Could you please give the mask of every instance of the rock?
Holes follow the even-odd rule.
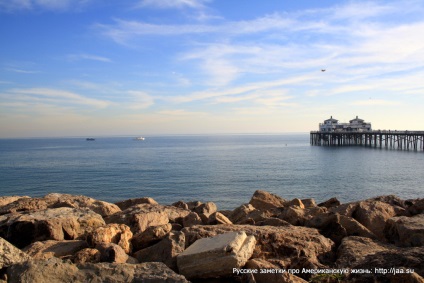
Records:
[[[113,243],[119,245],[128,255],[132,250],[132,246],[131,241],[133,234],[128,226],[124,224],[118,224],[112,223],[105,226],[96,228],[93,232],[88,235],[87,240],[89,244],[93,247],[99,244],[106,243]]]
[[[193,201],[185,203],[187,204],[189,210],[194,211],[196,207],[200,206],[201,204],[202,206],[202,202],[198,201]]]
[[[185,237],[184,233],[180,232],[171,232],[163,239],[158,243],[154,245],[136,252],[134,255],[139,262],[162,262],[166,264],[170,268],[175,271],[177,270],[177,256],[184,251],[185,247]]]
[[[84,236],[96,228],[106,224],[100,215],[87,208],[83,209],[76,209],[61,207],[62,208],[49,209],[31,212],[9,214],[0,216],[0,236],[4,237],[19,248],[25,247],[35,241],[54,240],[60,241],[65,240],[73,240]]]
[[[186,216],[184,217],[182,221],[183,227],[190,227],[195,225],[199,225],[203,224],[203,222],[199,215],[195,212],[191,212]]]
[[[274,194],[272,194],[268,192],[260,190],[256,190],[258,191],[255,191],[249,203],[250,204],[257,209],[262,210],[268,210],[274,208],[283,207],[287,201],[284,199]]]
[[[287,272],[283,273],[261,273],[260,270],[281,270],[281,268],[274,264],[262,259],[250,259],[246,264],[245,268],[248,269],[258,270],[254,275],[255,282],[278,283],[308,283],[301,278]]]
[[[409,214],[414,215],[419,214],[424,212],[424,199],[419,199],[415,201],[414,201],[413,205],[411,205],[408,209]]]
[[[168,215],[169,222],[173,223],[177,223],[182,224],[182,219],[188,215],[191,211],[190,210],[186,210],[172,206],[162,206],[162,210]]]
[[[44,210],[48,208],[48,204],[44,199],[38,198],[18,198],[18,199],[5,205],[1,207],[0,208],[0,215],[1,215],[20,212],[28,212],[33,211]]]
[[[186,239],[186,245],[189,245],[201,238],[212,237],[220,234],[237,231],[243,231],[248,235],[253,235],[256,239],[256,244],[252,258],[277,259],[285,261],[285,267],[290,268],[291,264],[295,264],[294,259],[301,258],[306,260],[305,264],[319,266],[329,263],[334,260],[334,255],[332,250],[334,246],[333,241],[321,235],[317,229],[295,226],[283,226],[279,227],[267,226],[233,225],[216,225],[212,226],[195,226],[181,230],[185,233]]]
[[[217,211],[217,207],[215,203],[211,202],[206,202],[194,208],[193,210],[199,215],[203,222],[203,224],[209,224],[211,221],[211,215]]]
[[[121,264],[113,263],[89,263],[76,265],[54,258],[44,261],[29,261],[11,266],[7,272],[10,283],[22,283],[69,282],[81,283],[86,282],[100,282],[117,283],[126,282],[130,283],[141,282],[158,282],[181,283],[189,283],[183,276],[177,274],[167,267],[162,263]]]
[[[305,207],[305,206],[302,201],[303,200],[301,200],[297,198],[294,199],[286,203],[285,206],[296,206],[302,209],[306,208]]]
[[[49,208],[63,207],[80,208],[88,208],[93,211],[99,214],[103,217],[105,217],[121,211],[119,207],[114,204],[98,200],[88,197],[80,195],[79,196],[67,194],[52,193],[45,196],[44,198],[47,202],[49,204]]]
[[[316,207],[317,205],[314,199],[310,198],[306,199],[303,199],[301,200],[305,207],[305,208],[309,208]]]
[[[269,217],[255,223],[255,225],[260,226],[291,226],[291,224],[286,221],[283,220],[278,218],[273,217]]]
[[[220,212],[215,212],[215,213],[211,215],[211,223],[209,223],[215,225],[218,224],[233,224],[225,215]]]
[[[388,204],[392,206],[396,206],[402,210],[406,209],[408,207],[407,202],[394,195],[387,195],[383,196],[380,196],[365,200],[371,202],[376,201],[380,201]]]
[[[151,204],[155,205],[158,204],[153,198],[147,197],[143,197],[141,198],[137,198],[129,199],[114,203],[122,210],[125,210],[130,207],[135,205],[142,204]]]
[[[22,262],[26,261],[30,259],[29,255],[23,252],[4,239],[0,237],[0,270],[3,268]]]
[[[399,246],[409,247],[414,246],[424,246],[424,214],[418,214],[412,217],[404,217],[406,216],[395,217],[388,219],[385,226],[384,233],[387,239],[393,243]]]
[[[7,205],[20,199],[25,198],[27,199],[31,197],[28,196],[4,196],[0,197],[0,207],[6,206]]]
[[[171,232],[173,226],[169,223],[166,224],[157,226],[151,226],[141,233],[136,234],[132,239],[132,244],[134,248],[135,252],[141,249],[143,249],[154,244],[158,242]]]
[[[353,218],[342,215],[340,215],[339,219],[339,223],[341,224],[344,229],[345,227],[348,236],[356,236],[367,237],[372,239],[376,239],[376,237],[370,230],[354,219]]]
[[[330,212],[336,213],[342,215],[350,217],[352,217],[358,206],[359,202],[352,202],[354,203],[350,203],[342,204],[338,206],[329,207],[328,210]]]
[[[323,202],[318,204],[319,207],[333,208],[334,207],[340,206],[341,204],[339,200],[337,198],[333,197],[334,198],[331,198]]]
[[[86,248],[81,250],[76,253],[75,254],[73,258],[73,262],[78,264],[85,263],[97,263],[101,261],[101,254],[99,250],[97,249],[90,248]]]
[[[285,207],[282,211],[277,217],[293,225],[300,226],[304,225],[305,221],[306,221],[305,210],[297,206],[287,206],[289,207]]]
[[[356,237],[348,237],[344,239],[337,252],[338,256],[336,263],[339,268],[370,269],[373,271],[369,274],[365,273],[359,274],[350,274],[348,280],[355,282],[388,282],[387,275],[377,271],[391,268],[400,269],[405,268],[412,269],[422,277],[424,273],[424,247],[418,247],[400,248],[395,246],[382,243],[368,238]],[[396,273],[391,279],[396,280],[393,282],[404,282],[399,280]]]
[[[132,206],[125,210],[105,218],[106,224],[115,223],[124,224],[130,227],[133,233],[139,233],[145,231],[148,227],[162,225],[167,224],[169,221],[168,214],[163,210],[161,205],[145,204],[140,204],[138,205]]]
[[[126,263],[128,261],[129,257],[121,247],[113,243],[101,243],[96,246],[96,249],[99,250],[100,254],[100,261],[103,262]]]
[[[72,256],[79,251],[83,249],[88,247],[87,242],[80,240],[68,240],[62,241],[48,240],[46,241],[41,241],[33,243],[23,249],[23,251],[30,255],[32,258],[41,259],[47,259],[52,257],[63,258]]]
[[[254,236],[248,236],[243,232],[230,232],[213,237],[200,239],[191,245],[183,252],[177,256],[178,270],[189,279],[196,278],[223,277],[233,274],[233,268],[239,268],[245,265],[248,259],[252,256],[256,241]]]
[[[178,208],[184,209],[185,210],[189,210],[189,208],[188,204],[183,201],[179,201],[172,204],[172,206],[174,206]]]
[[[383,231],[385,227],[387,220],[392,217],[396,216],[396,212],[393,206],[389,204],[379,201],[370,202],[366,201],[361,201],[358,205],[354,213],[353,217],[359,222],[366,227],[372,232],[380,239],[384,239],[384,235]]]
[[[243,221],[247,218],[246,216],[251,212],[255,210],[255,208],[250,204],[243,204],[235,209],[227,216],[230,220],[231,222],[236,223]]]

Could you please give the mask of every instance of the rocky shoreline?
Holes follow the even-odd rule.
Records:
[[[171,205],[163,205],[148,197],[131,199],[112,204],[84,196],[52,193],[41,198],[18,196],[0,197],[0,282],[232,282],[424,282],[424,199],[404,200],[392,195],[343,204],[334,198],[319,204],[312,199],[301,199],[286,200],[279,196],[258,189],[248,204],[244,204],[233,210],[220,211],[213,202],[202,203],[198,201],[188,202],[179,201]]]

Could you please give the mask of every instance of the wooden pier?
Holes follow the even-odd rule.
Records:
[[[377,131],[360,131],[356,132],[342,131],[325,132],[321,131],[310,131],[310,141],[311,145],[326,146],[361,146],[381,148],[390,148],[404,150],[424,151],[424,131]]]

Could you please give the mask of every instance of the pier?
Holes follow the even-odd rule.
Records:
[[[322,146],[360,146],[382,148],[388,148],[404,150],[424,151],[424,131],[382,131],[379,130],[375,131],[334,131],[330,132],[318,131],[310,131],[310,141],[311,145]]]

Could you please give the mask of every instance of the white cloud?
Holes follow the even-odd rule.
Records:
[[[102,62],[106,62],[108,63],[112,62],[112,60],[106,57],[98,56],[99,55],[85,54],[70,54],[68,55],[67,56],[68,60],[72,61],[85,60],[90,60]]]
[[[173,8],[183,8],[185,7],[197,9],[204,8],[206,3],[210,2],[210,0],[143,0],[136,6],[141,7],[151,7],[164,9]]]
[[[379,106],[398,105],[401,103],[396,101],[392,101],[377,99],[368,99],[370,100],[366,100],[356,101],[351,103],[352,105],[363,106]]]
[[[70,9],[74,10],[82,7],[89,3],[89,2],[93,0],[0,0],[0,10],[10,11],[27,10],[41,9],[55,11],[62,11]]]
[[[154,105],[154,101],[153,97],[152,97],[146,93],[141,91],[127,91],[130,95],[130,99],[131,101],[129,106],[127,107],[130,109],[136,109],[134,110],[141,109],[145,109],[153,105]]]
[[[78,105],[84,105],[93,107],[98,108],[104,108],[112,104],[108,101],[90,98],[79,94],[67,91],[55,89],[43,88],[31,88],[29,89],[13,89],[1,95],[5,99],[11,101],[18,101],[28,103],[26,104],[30,106],[31,103],[37,103],[49,105],[63,105],[67,106]]]

